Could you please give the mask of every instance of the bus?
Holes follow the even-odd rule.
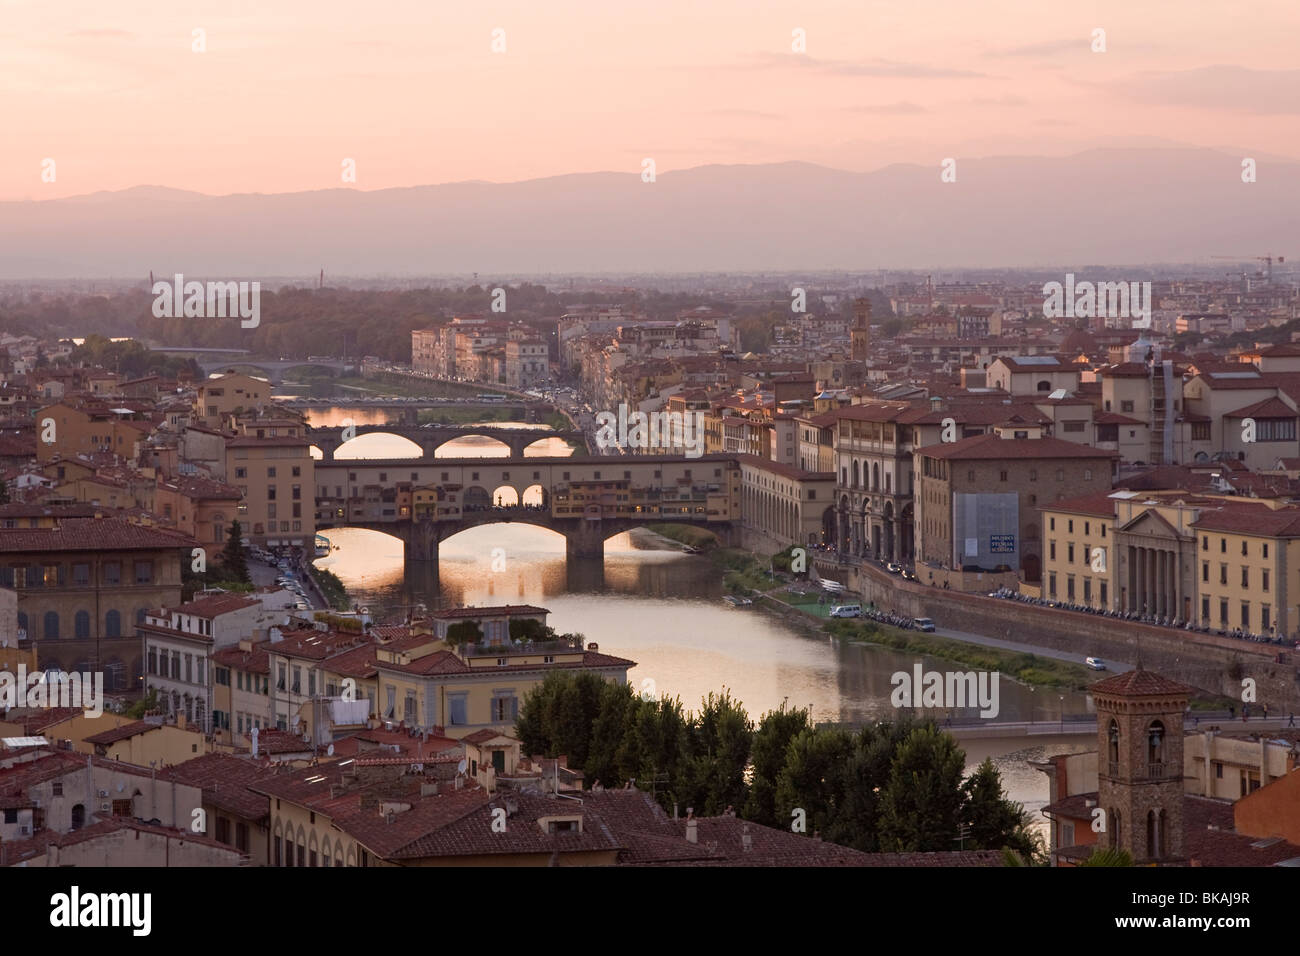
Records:
[[[504,394],[490,393],[491,394],[485,393],[478,396],[479,400],[493,402],[503,402],[507,400],[507,396]]]

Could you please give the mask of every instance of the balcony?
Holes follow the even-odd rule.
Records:
[[[506,657],[571,653],[581,649],[566,641],[549,641],[518,644],[511,643],[494,644],[490,643],[468,643],[461,646],[460,653],[462,657]]]

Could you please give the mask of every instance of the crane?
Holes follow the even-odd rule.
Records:
[[[1280,264],[1285,263],[1285,257],[1268,255],[1266,256],[1213,256],[1210,258],[1225,260],[1240,261],[1252,259],[1258,261],[1266,263],[1267,269],[1265,275],[1267,283],[1271,285],[1273,280],[1272,275],[1272,266],[1275,259]]]

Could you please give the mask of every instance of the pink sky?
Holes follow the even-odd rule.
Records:
[[[1300,70],[1294,69],[1300,7],[1294,0],[1043,2],[1039,0],[930,0],[815,2],[660,0],[647,4],[565,1],[457,4],[434,0],[231,0],[195,2],[0,0],[0,199],[45,199],[150,184],[214,193],[291,191],[339,187],[342,159],[355,158],[359,190],[473,179],[505,181],[596,170],[640,171],[642,158],[654,157],[660,172],[711,163],[806,161],[860,171],[894,163],[1009,154],[1056,155],[1099,146],[1203,145],[1258,157],[1300,157]],[[807,55],[790,52],[793,29],[806,31]],[[1107,53],[1090,51],[1093,28],[1105,28]],[[505,29],[506,53],[491,52],[492,30]],[[56,182],[40,181],[44,158],[56,160]],[[194,29],[205,29],[207,52],[191,52]]]

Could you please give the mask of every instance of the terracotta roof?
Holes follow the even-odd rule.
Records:
[[[275,775],[275,769],[252,758],[220,753],[211,753],[183,762],[159,772],[160,777],[199,787],[202,791],[204,803],[250,820],[262,820],[269,815],[269,801],[265,795],[255,793],[249,789],[249,785]]]
[[[1287,418],[1294,419],[1297,415],[1297,411],[1275,397],[1271,397],[1233,411],[1224,413],[1224,418],[1245,418],[1249,417],[1264,418]]]
[[[1010,459],[1032,460],[1081,458],[1110,459],[1117,458],[1119,453],[1052,438],[1043,438],[1027,440],[1005,439],[993,434],[985,434],[949,443],[941,443],[927,446],[920,450],[923,456],[940,459],[963,460],[987,460]]]
[[[1272,509],[1261,503],[1224,501],[1216,507],[1202,509],[1192,526],[1199,530],[1214,531],[1272,537],[1300,537],[1300,507],[1287,507]]]
[[[107,745],[152,731],[160,729],[162,725],[141,720],[124,724],[109,730],[83,738],[85,743]]]
[[[1099,694],[1118,697],[1175,696],[1188,697],[1192,692],[1192,688],[1145,669],[1135,669],[1108,677],[1090,685],[1087,691],[1095,696]]]
[[[121,519],[104,517],[100,518],[60,518],[57,528],[17,529],[0,528],[0,552],[108,551],[178,549],[196,546],[197,542],[189,535],[166,529],[145,527]]]
[[[1114,517],[1116,500],[1110,497],[1113,492],[1107,491],[1076,497],[1043,505],[1038,509],[1044,513],[1063,513],[1088,515],[1102,517]]]
[[[9,865],[19,864],[47,850],[51,846],[62,848],[99,839],[124,829],[142,833],[161,835],[223,851],[231,855],[230,865],[235,865],[245,855],[233,847],[203,835],[184,830],[148,824],[134,819],[114,816],[103,817],[94,823],[70,832],[62,833],[47,829],[27,840],[7,843],[5,855]]]

